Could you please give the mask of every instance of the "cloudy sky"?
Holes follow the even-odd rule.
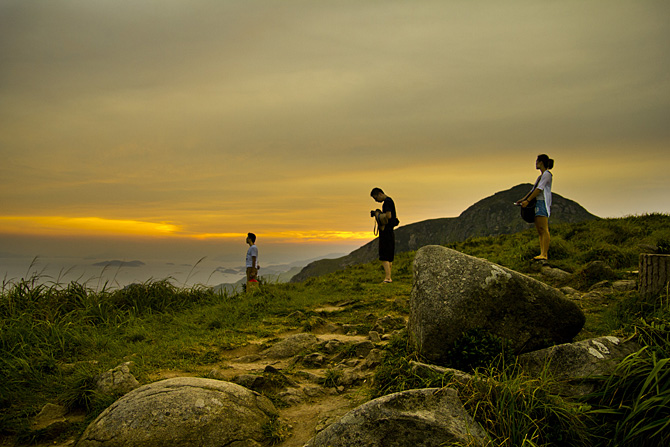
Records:
[[[475,201],[521,183],[535,181],[534,158],[542,152],[555,159],[554,190],[603,218],[670,210],[670,182],[666,171],[670,156],[670,1],[441,1],[67,0],[0,0],[0,252],[35,255],[51,251],[167,250],[206,253],[230,247],[244,251],[244,234],[254,230],[265,244],[285,247],[318,247],[323,252],[353,249],[373,238],[369,210],[377,206],[368,194],[377,185],[395,199],[402,225],[430,218],[456,216]]]

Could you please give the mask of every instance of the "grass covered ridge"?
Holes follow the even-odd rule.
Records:
[[[368,327],[375,316],[407,315],[412,282],[412,252],[396,256],[393,284],[380,285],[384,275],[378,263],[363,264],[297,284],[265,284],[254,294],[219,294],[206,287],[178,288],[166,280],[137,285],[122,290],[96,289],[80,283],[39,285],[35,277],[2,284],[0,296],[0,420],[0,434],[26,444],[39,439],[39,435],[29,429],[30,420],[46,402],[60,403],[87,416],[79,431],[116,398],[93,392],[95,376],[129,359],[135,362],[134,374],[142,384],[153,381],[158,371],[175,370],[197,373],[219,361],[223,353],[258,339],[270,340],[286,331],[310,331],[322,318],[319,308],[348,301],[347,310],[328,317],[338,322]],[[602,335],[635,336],[645,349],[623,363],[613,376],[602,379],[601,393],[583,401],[564,400],[550,394],[552,377],[525,377],[505,351],[503,342],[485,334],[469,333],[455,349],[469,356],[453,354],[456,367],[470,372],[473,380],[464,382],[449,375],[416,376],[411,367],[411,360],[420,360],[407,344],[406,338],[399,337],[388,344],[383,365],[379,368],[370,397],[410,388],[449,385],[457,388],[468,410],[491,434],[497,446],[619,446],[624,445],[655,446],[668,439],[670,315],[667,295],[644,301],[634,292],[610,294],[607,300],[584,304],[588,322],[579,339]],[[572,286],[584,292],[596,281],[632,278],[640,251],[667,246],[670,239],[670,215],[651,215],[552,226],[551,265],[574,274]],[[528,260],[538,253],[537,236],[533,229],[512,235],[472,239],[449,247],[534,276],[538,265]],[[602,260],[614,268],[612,278],[581,278],[579,272],[593,260]],[[293,315],[298,310],[306,316],[298,321]]]

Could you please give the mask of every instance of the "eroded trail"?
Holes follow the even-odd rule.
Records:
[[[369,399],[369,389],[375,369],[381,362],[382,349],[392,332],[405,326],[405,319],[399,316],[387,316],[376,321],[374,326],[377,331],[367,331],[356,325],[334,323],[324,319],[309,332],[288,331],[269,339],[259,339],[251,341],[245,346],[222,352],[218,363],[189,371],[165,370],[159,371],[151,377],[152,381],[182,376],[197,376],[233,382],[268,396],[278,409],[280,423],[276,428],[276,436],[283,439],[278,445],[288,447],[301,447],[318,432],[351,410]]]

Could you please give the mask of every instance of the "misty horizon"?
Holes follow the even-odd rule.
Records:
[[[66,284],[72,282],[79,282],[95,289],[106,285],[121,288],[133,283],[170,279],[175,286],[188,287],[196,285],[211,286],[236,283],[245,276],[244,258],[237,261],[221,261],[204,257],[191,262],[176,259],[163,261],[147,259],[134,259],[130,260],[108,259],[68,257],[35,257],[15,255],[8,253],[0,252],[0,279],[5,284],[18,281],[36,279],[38,283],[53,283]],[[302,267],[315,260],[342,256],[347,253],[329,253],[319,256],[279,263],[267,262],[261,264],[260,276],[276,275],[288,271],[294,267]]]

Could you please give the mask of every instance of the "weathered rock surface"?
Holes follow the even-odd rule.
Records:
[[[553,344],[570,342],[585,324],[585,316],[576,304],[570,301],[558,290],[532,278],[482,259],[477,258],[440,246],[426,246],[417,251],[414,263],[414,283],[410,299],[410,311],[408,327],[412,341],[424,356],[434,362],[439,362],[452,344],[468,329],[485,329],[491,333],[508,340],[515,351],[524,352],[545,348]]]
[[[141,386],[134,376],[130,371],[133,362],[126,362],[101,374],[97,381],[97,387],[99,391],[109,394],[125,394]]]
[[[436,365],[427,364],[415,361],[410,361],[411,370],[417,375],[421,377],[428,377],[432,374],[436,374],[443,375],[447,374],[451,375],[452,379],[461,383],[467,383],[471,381],[476,380],[475,376],[456,369],[443,367]]]
[[[526,372],[532,375],[539,375],[546,368],[551,375],[560,382],[556,392],[566,396],[575,396],[588,394],[594,390],[593,383],[587,379],[594,376],[610,374],[625,357],[639,350],[641,346],[630,340],[625,341],[613,336],[606,336],[572,343],[557,345],[549,348],[523,354],[519,357],[519,361],[523,366]]]
[[[557,281],[565,281],[569,280],[573,275],[569,273],[560,269],[547,266],[543,266],[541,269],[541,274],[545,277]]]
[[[455,442],[482,444],[487,434],[465,411],[455,390],[447,388],[442,389],[432,388],[411,390],[384,396],[366,403],[349,412],[339,420],[317,434],[305,447],[395,447],[418,446],[428,447],[446,445]]]
[[[637,282],[634,280],[617,280],[612,283],[612,288],[616,291],[623,292],[627,292],[636,290],[637,286]]]
[[[42,429],[52,424],[66,421],[65,416],[67,414],[67,410],[64,406],[48,403],[43,406],[43,407],[38,415],[34,418],[33,423],[33,429]]]
[[[577,277],[581,278],[584,283],[589,286],[603,280],[612,280],[616,279],[616,275],[611,267],[602,261],[592,261],[580,269],[576,274]]]
[[[264,441],[263,425],[269,422],[277,413],[273,405],[266,397],[235,384],[211,379],[193,378],[173,378],[143,386],[130,392],[106,409],[86,430],[77,444],[78,447],[102,447],[129,446],[160,447],[164,446],[181,447],[233,445],[233,442],[240,442],[244,445],[255,445]]]
[[[315,335],[307,333],[301,333],[290,336],[274,345],[265,351],[264,354],[267,357],[276,359],[292,357],[299,354],[304,351],[312,348],[319,342]]]

